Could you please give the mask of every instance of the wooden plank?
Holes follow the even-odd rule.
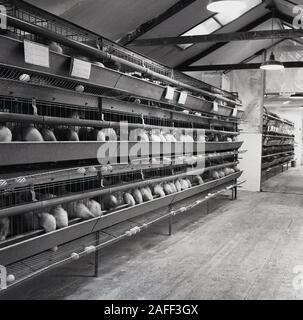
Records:
[[[220,42],[213,45],[207,49],[201,52],[194,56],[189,58],[181,63],[176,67],[178,69],[185,66],[188,66],[205,57],[215,51],[221,48],[228,43],[225,39],[223,42]],[[238,30],[238,32],[248,31],[258,26],[268,20],[272,17],[272,16],[271,12],[267,13],[263,16],[253,21],[253,22]]]
[[[299,38],[303,36],[303,29],[291,29],[289,30],[270,30],[252,31],[242,32],[222,33],[205,35],[189,36],[167,37],[153,38],[136,40],[130,45],[137,46],[147,46],[170,45],[183,44],[219,42],[228,41],[228,42],[235,41],[259,40],[268,39],[280,39]]]
[[[162,13],[158,16],[144,23],[139,26],[132,32],[128,34],[118,41],[119,44],[124,45],[130,44],[132,41],[146,33],[155,27],[176,14],[195,2],[197,0],[181,0],[175,4]]]
[[[241,70],[258,69],[261,67],[261,63],[240,63],[238,64],[230,64],[208,65],[197,65],[193,66],[181,67],[180,70],[185,72],[200,71],[216,71],[237,70]],[[282,62],[285,68],[302,68],[303,66],[303,62],[301,61],[292,61],[290,62]]]

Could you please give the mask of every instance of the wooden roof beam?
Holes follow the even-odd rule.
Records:
[[[126,35],[117,42],[122,45],[127,45],[129,44],[136,39],[152,29],[163,22],[184,9],[195,2],[197,0],[181,0],[179,1],[164,12],[158,16],[144,23],[139,26],[132,32]]]
[[[190,65],[203,58],[227,44],[229,43],[225,41],[223,42],[217,43],[211,46],[205,50],[194,56],[186,60],[180,64],[175,68],[179,69],[183,67]],[[272,15],[269,11],[268,13],[252,22],[244,27],[238,30],[239,32],[243,31],[247,31],[252,29],[267,21],[267,20],[271,18]]]
[[[219,71],[234,70],[255,69],[259,69],[261,65],[261,63],[239,63],[237,64],[230,64],[210,65],[200,65],[183,67],[182,66],[181,71],[191,72],[192,71]],[[294,61],[292,62],[281,62],[283,63],[285,68],[303,68],[303,62],[301,61]]]

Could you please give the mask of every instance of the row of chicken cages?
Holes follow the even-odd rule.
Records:
[[[271,135],[263,133],[263,146],[269,146],[286,145],[290,145],[294,144],[294,136],[288,137],[290,136]]]
[[[67,241],[59,241],[60,236],[54,241],[49,240],[51,243],[38,250],[33,250],[24,254],[27,249],[20,242],[16,245],[20,247],[18,252],[14,251],[9,255],[9,247],[0,248],[0,258],[5,266],[7,277],[7,288],[11,288],[26,280],[60,265],[67,263],[71,263],[83,257],[94,253],[96,258],[99,251],[107,247],[146,231],[151,227],[162,222],[169,222],[170,230],[175,216],[188,216],[193,208],[199,207],[199,209],[208,213],[213,209],[223,205],[229,199],[225,196],[228,191],[232,191],[232,199],[234,199],[234,189],[240,186],[244,182],[238,182],[237,178],[241,175],[241,171],[231,177],[230,176],[188,189],[184,190],[185,196],[181,192],[160,198],[165,201],[160,208],[156,203],[157,200],[142,203],[142,206],[148,206],[145,209],[131,214],[140,205],[120,210],[121,214],[120,220],[113,225],[104,221],[101,229],[95,221],[101,218],[96,218],[83,222],[90,225],[89,230],[93,232],[82,232],[79,236],[73,237]],[[69,234],[73,234],[73,228],[78,226],[70,224],[68,228],[63,228],[56,231],[61,233],[69,229]],[[36,246],[37,242],[33,239],[29,238],[32,249]],[[45,233],[44,237],[51,237],[53,233]],[[98,266],[95,259],[95,274]],[[35,235],[39,235],[42,232],[37,230]],[[102,217],[109,218],[110,214]],[[6,256],[3,251],[8,251]],[[15,258],[10,258],[13,253]],[[20,250],[24,253],[20,255]]]
[[[12,53],[1,56],[2,49],[0,52],[0,76],[1,78],[27,84],[44,87],[51,87],[66,90],[83,94],[106,95],[111,96],[136,96],[153,100],[157,102],[168,104],[177,108],[198,111],[202,110],[219,115],[238,118],[243,117],[243,110],[239,107],[236,108],[232,106],[223,104],[218,102],[216,97],[207,99],[200,95],[193,95],[168,85],[158,84],[157,81],[152,83],[144,80],[134,74],[127,74],[113,70],[97,64],[92,64],[89,79],[83,79],[72,76],[70,72],[74,59],[83,61],[84,57],[68,56],[61,54],[50,52],[52,64],[48,70],[39,68],[24,62],[24,53],[20,48],[23,44],[11,39],[0,37],[0,46]],[[180,102],[183,96],[186,97],[184,102]]]
[[[160,118],[150,115],[118,111],[107,109],[101,111],[97,108],[86,106],[75,106],[66,104],[52,103],[45,101],[34,101],[30,99],[1,96],[0,101],[0,142],[23,141],[34,141],[38,142],[49,141],[115,141],[119,140],[163,142],[174,142],[179,141],[188,142],[225,141],[229,142],[236,141],[237,134],[237,123],[221,120],[215,118],[195,116],[191,122],[187,121],[180,116],[178,120],[171,118]],[[128,103],[124,107],[136,110],[137,105]],[[127,135],[122,137],[121,127],[124,133],[128,129]]]
[[[89,40],[89,33],[74,25],[66,26],[67,22],[52,18],[46,19],[47,13],[42,13],[42,17],[37,18],[37,8],[32,12],[28,8],[24,13],[24,9],[15,4],[14,9],[8,10],[8,14],[13,18],[8,19],[8,26],[5,31],[7,36],[23,40],[29,40],[49,46],[50,51],[61,55],[76,56],[82,60],[93,63],[99,67],[105,67],[125,74],[129,74],[145,81],[158,85],[165,86],[169,85],[173,81],[182,90],[182,82],[178,81],[174,81],[174,71],[147,58],[108,41],[99,36],[90,34],[94,38]],[[197,86],[197,89],[189,93],[193,95],[201,96],[200,92],[204,92],[210,96],[218,96],[232,103],[237,103],[237,99],[233,95],[203,83],[196,84],[197,81],[190,81],[193,87]],[[55,38],[61,39],[61,43],[63,38],[67,38],[64,45],[52,40],[48,40],[51,32]],[[80,44],[76,48],[80,47],[81,52],[74,47],[75,42]],[[47,29],[47,40],[43,35]],[[89,47],[92,47],[91,50],[83,50]],[[207,88],[200,91],[200,87]],[[23,25],[27,30],[22,30]],[[85,56],[82,52],[87,51]],[[85,46],[80,45],[85,42]],[[92,58],[95,54],[97,57]],[[33,24],[33,28],[29,27]],[[212,91],[216,92],[215,95]]]
[[[294,152],[294,145],[290,144],[288,145],[281,145],[267,146],[263,146],[262,152],[262,156],[265,157],[270,157],[271,155],[287,153],[291,153]]]
[[[145,202],[179,193],[198,185],[206,184],[212,181],[231,176],[238,172],[236,157],[236,151],[230,151],[223,157],[219,155],[217,159],[206,160],[205,168],[198,168],[192,165],[183,164],[162,166],[162,167],[128,171],[116,169],[109,165],[82,167],[54,172],[46,172],[30,176],[15,177],[10,179],[0,180],[0,239],[3,245],[9,244],[12,239],[36,230],[44,232],[51,232],[67,226],[72,223],[106,215],[122,208],[135,206]],[[84,194],[89,194],[93,191],[100,192],[100,196],[89,198],[83,198]],[[80,195],[83,200],[75,201],[68,201],[72,195]],[[58,200],[60,205],[50,205]]]
[[[283,156],[275,156],[271,158],[266,160],[267,161],[262,162],[262,170],[265,170],[273,167],[279,165],[283,165],[289,163],[294,160],[294,155],[292,154],[287,154]]]
[[[263,116],[263,133],[266,134],[273,134],[288,135],[290,136],[294,135],[294,124],[291,122],[287,120],[281,118],[277,115],[272,113],[268,113],[266,110]]]

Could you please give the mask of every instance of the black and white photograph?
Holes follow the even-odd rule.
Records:
[[[0,0],[0,301],[38,301],[70,300],[99,301],[100,318],[194,318],[203,315],[203,301],[303,300],[303,0]]]

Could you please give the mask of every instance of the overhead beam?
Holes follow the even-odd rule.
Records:
[[[258,40],[269,39],[275,39],[296,38],[303,37],[303,29],[292,29],[288,30],[265,30],[257,31],[237,32],[216,34],[204,35],[190,36],[174,37],[152,38],[148,39],[136,40],[131,45],[142,46],[172,45],[183,44],[218,42],[227,41],[227,42],[236,41]]]
[[[180,68],[180,71],[192,72],[197,71],[219,71],[234,70],[255,69],[259,69],[261,65],[261,63],[241,63],[239,64],[230,64],[210,65],[203,65],[189,66]],[[292,62],[283,62],[285,68],[303,68],[303,61],[294,61]]]
[[[119,40],[118,43],[122,45],[127,45],[129,44],[136,39],[152,29],[158,25],[171,17],[184,9],[196,1],[197,0],[181,0],[175,4],[158,16],[144,23],[139,26],[132,32],[128,34]]]
[[[225,42],[216,43],[205,50],[197,54],[192,57],[187,59],[177,66],[175,68],[179,70],[184,67],[188,66],[202,59],[217,50],[229,43],[225,41]],[[258,26],[272,18],[272,14],[273,13],[269,12],[268,13],[250,23],[237,31],[239,32],[244,31],[248,31]],[[276,17],[282,19],[287,17],[281,17],[283,16],[279,11],[275,11]]]

